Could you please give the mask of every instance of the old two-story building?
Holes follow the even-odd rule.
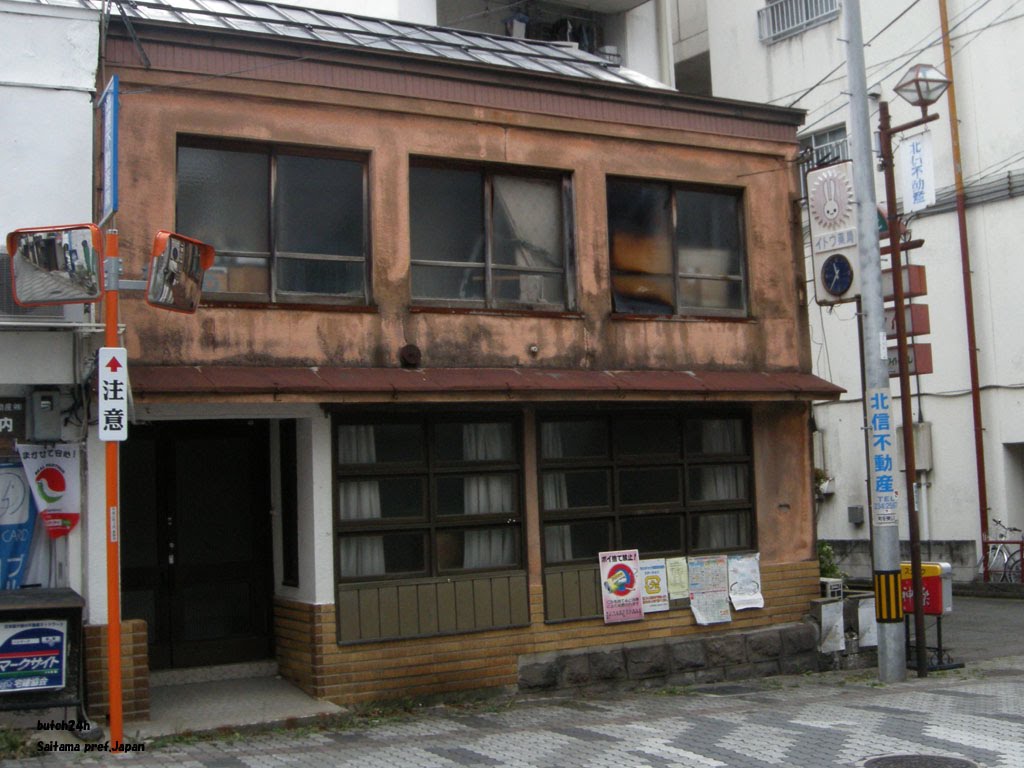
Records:
[[[811,374],[796,171],[798,111],[682,95],[599,58],[567,47],[253,2],[222,4],[177,1],[126,5],[105,31],[99,87],[120,76],[120,208],[115,218],[127,280],[144,278],[154,232],[168,228],[216,247],[195,315],[159,311],[138,291],[122,291],[123,342],[129,351],[134,423],[121,451],[123,616],[147,621],[152,670],[275,659],[282,674],[311,695],[345,703],[512,685],[545,658],[734,632],[777,632],[801,619],[818,593],[809,432],[810,401],[837,397],[840,390]],[[727,613],[730,623],[700,625],[685,599],[635,622],[604,623],[597,553],[636,548],[644,559],[757,552],[765,607]],[[761,658],[761,673],[784,666],[778,642]]]

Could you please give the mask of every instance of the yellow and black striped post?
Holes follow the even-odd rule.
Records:
[[[876,620],[880,623],[902,622],[904,618],[903,605],[901,589],[901,571],[874,571],[874,590],[876,605]]]

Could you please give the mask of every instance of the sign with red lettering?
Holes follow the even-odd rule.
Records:
[[[102,347],[98,354],[99,439],[103,441],[123,441],[127,439],[128,425],[128,391],[127,354],[125,348],[117,347]]]
[[[643,619],[643,601],[641,587],[640,563],[638,549],[599,552],[601,588],[605,624],[638,620]]]

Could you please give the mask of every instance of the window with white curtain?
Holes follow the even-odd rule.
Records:
[[[410,234],[412,297],[416,304],[560,311],[574,308],[570,195],[569,178],[558,173],[454,167],[414,162],[410,168]]]
[[[540,489],[545,563],[554,564],[595,560],[599,551],[636,548],[647,557],[749,549],[754,545],[749,419],[745,412],[706,412],[664,411],[595,416],[542,417],[539,424]]]
[[[427,418],[414,420],[335,422],[337,571],[341,580],[372,580],[384,578],[422,577],[469,571],[490,571],[522,567],[520,484],[521,470],[516,424],[512,419],[460,420]]]

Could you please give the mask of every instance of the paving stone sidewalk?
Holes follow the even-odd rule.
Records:
[[[372,725],[333,730],[279,728],[244,733],[230,738],[151,742],[144,753],[122,755],[46,754],[28,764],[40,767],[115,763],[136,768],[174,765],[189,768],[297,768],[331,766],[359,768],[460,768],[497,766],[549,768],[712,768],[821,768],[864,765],[867,759],[883,755],[928,755],[960,758],[985,768],[1021,768],[1024,764],[1024,656],[988,660],[919,680],[912,672],[905,683],[879,685],[875,670],[770,678],[740,683],[631,693],[615,692],[565,698],[514,697],[466,707],[435,706]],[[27,761],[5,760],[0,768],[27,768]]]

